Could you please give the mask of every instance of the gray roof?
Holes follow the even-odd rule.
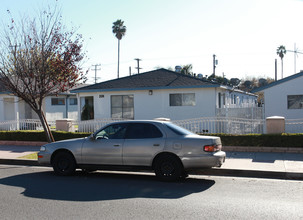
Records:
[[[84,87],[72,90],[71,92],[79,93],[80,92],[87,92],[110,91],[135,90],[158,89],[181,88],[191,88],[214,87],[220,87],[220,84],[212,82],[198,78],[192,76],[179,73],[165,69],[156,70],[134,75],[112,80],[107,81]]]
[[[298,73],[284,78],[277,81],[271,83],[262,87],[261,87],[254,89],[251,91],[252,93],[259,92],[272,87],[283,83],[297,78],[303,76],[303,72],[302,71]]]

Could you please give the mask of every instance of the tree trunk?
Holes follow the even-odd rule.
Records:
[[[118,65],[117,74],[117,78],[119,78],[119,64],[120,50],[120,41],[118,38]]]
[[[283,79],[283,59],[281,59],[281,79]]]
[[[47,142],[52,143],[50,142],[55,142],[55,141],[50,130],[47,122],[45,118],[44,114],[42,110],[36,112],[40,120],[46,136]]]

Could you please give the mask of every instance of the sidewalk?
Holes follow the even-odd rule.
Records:
[[[303,180],[303,154],[297,153],[251,152],[237,152],[234,151],[230,152],[226,152],[227,155],[225,163],[219,168],[208,169],[192,173],[194,174],[201,175],[235,176],[244,177],[272,178],[281,179],[292,179]],[[6,145],[0,145],[0,164],[18,165],[39,166],[38,162],[35,160],[30,160],[20,159],[20,157],[30,154],[38,152],[40,147],[38,146],[28,146]]]

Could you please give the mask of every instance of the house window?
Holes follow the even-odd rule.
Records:
[[[65,98],[52,98],[51,101],[51,105],[65,105]]]
[[[223,107],[221,105],[221,93],[218,93],[218,108],[219,108]]]
[[[303,109],[303,95],[288,95],[287,97],[288,109]]]
[[[77,105],[77,98],[70,98],[69,100],[69,104],[72,105]]]
[[[111,98],[111,117],[113,118],[117,118],[134,119],[134,99],[133,95],[112,95]]]
[[[195,106],[196,104],[195,97],[195,93],[181,93],[177,94],[170,94],[169,96],[170,106]]]

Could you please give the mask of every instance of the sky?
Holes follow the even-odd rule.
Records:
[[[303,31],[302,22],[303,0],[297,0],[109,0],[0,0],[0,20],[6,21],[8,9],[15,17],[21,14],[36,15],[38,10],[45,6],[57,4],[61,7],[64,24],[69,28],[74,27],[79,27],[77,32],[83,35],[87,59],[83,64],[83,69],[89,69],[88,76],[88,83],[95,83],[95,65],[99,63],[96,82],[100,82],[117,78],[118,41],[112,32],[112,23],[118,19],[122,19],[127,29],[126,33],[120,42],[120,77],[129,76],[131,66],[131,74],[136,74],[137,58],[141,59],[140,63],[141,73],[159,68],[174,68],[178,65],[192,64],[194,73],[198,74],[209,75],[213,74],[213,57],[215,53],[218,64],[215,71],[216,75],[232,78],[246,79],[254,77],[275,78],[275,59],[277,59],[278,79],[281,79],[281,59],[276,53],[277,48],[282,44],[288,50],[283,60],[284,64],[283,78],[303,70],[303,54],[290,52],[296,50],[303,53]]]

